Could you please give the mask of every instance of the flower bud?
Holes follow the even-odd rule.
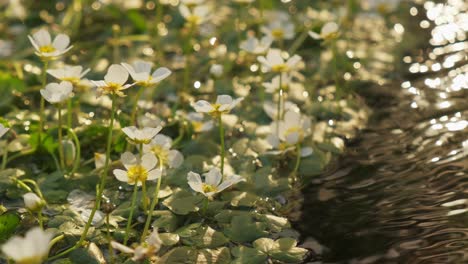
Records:
[[[23,195],[25,206],[25,207],[31,211],[39,211],[44,205],[44,201],[34,193],[30,192]]]
[[[72,166],[75,160],[76,156],[76,148],[74,144],[71,140],[62,140],[62,144],[64,152],[65,162],[67,166]]]
[[[223,75],[224,67],[222,65],[218,64],[213,64],[210,69],[210,73],[214,76],[218,78],[222,76]]]

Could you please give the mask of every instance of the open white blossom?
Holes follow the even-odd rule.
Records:
[[[31,211],[37,211],[41,209],[44,205],[44,201],[38,196],[35,193],[29,192],[23,195],[23,197],[24,203],[26,208]]]
[[[270,47],[273,41],[272,37],[265,36],[261,38],[261,40],[258,39],[252,36],[248,36],[247,40],[241,42],[240,44],[240,48],[245,51],[250,53],[259,55],[260,54],[265,54]]]
[[[234,100],[231,96],[227,95],[218,95],[217,98],[216,103],[212,104],[204,100],[200,100],[194,103],[191,103],[191,105],[197,112],[202,113],[207,113],[213,116],[219,116],[219,115],[228,113],[238,104],[245,98],[241,97]]]
[[[123,253],[128,254],[133,254],[132,261],[138,261],[149,258],[159,251],[161,247],[162,243],[156,228],[146,239],[145,242],[140,244],[134,249],[114,241],[111,241],[111,246],[115,249]]]
[[[122,63],[122,65],[129,73],[133,79],[138,85],[147,86],[151,86],[156,84],[168,77],[172,73],[169,69],[165,67],[161,67],[157,69],[151,74],[151,70],[152,64],[148,62],[142,61],[136,61],[131,65],[126,63]]]
[[[285,61],[282,56],[282,51],[278,49],[270,49],[266,56],[260,56],[256,59],[260,62],[270,71],[279,73],[286,72],[296,71],[302,59],[299,55],[294,55]]]
[[[73,87],[71,83],[67,81],[63,81],[60,83],[51,83],[47,84],[45,88],[40,90],[41,95],[50,103],[53,104],[61,103],[69,99],[72,93]]]
[[[149,144],[143,146],[143,150],[146,154],[146,152],[150,152],[154,154],[158,159],[160,165],[171,168],[175,168],[179,167],[182,163],[184,159],[183,155],[177,150],[171,149],[172,145],[172,139],[167,136],[162,134],[158,134],[153,138]]]
[[[74,66],[66,65],[62,68],[58,69],[51,69],[47,70],[47,73],[58,79],[62,81],[67,81],[73,84],[74,85],[79,85],[79,84],[81,80],[90,70],[89,68],[83,71],[83,67],[81,66]]]
[[[187,118],[191,123],[195,133],[196,131],[197,133],[209,131],[214,127],[214,123],[213,120],[204,121],[204,114],[195,112],[191,112],[187,114]]]
[[[122,91],[129,88],[134,84],[124,84],[127,82],[129,75],[128,71],[122,66],[117,64],[112,64],[108,69],[107,73],[104,77],[104,80],[98,81],[91,81],[96,85],[98,89],[98,94],[110,94],[119,96],[124,98],[125,94]]]
[[[0,138],[6,133],[8,132],[10,128],[5,127],[4,125],[0,123]]]
[[[179,5],[179,10],[182,16],[184,17],[188,24],[193,25],[191,26],[196,26],[201,24],[208,20],[210,17],[211,8],[209,6],[205,5],[196,6],[192,9],[191,9],[186,5]]]
[[[151,153],[147,153],[142,156],[141,159],[129,152],[126,152],[121,155],[121,161],[124,166],[127,170],[115,169],[113,172],[116,177],[119,181],[126,182],[131,185],[136,184],[140,186],[144,181],[151,180],[155,180],[161,176],[161,171],[155,168],[158,162],[157,158]]]
[[[24,237],[16,236],[9,239],[1,248],[4,254],[9,258],[13,259],[16,263],[33,264],[39,264],[43,262],[47,257],[49,252],[49,244],[52,239],[53,235],[50,231],[44,231],[38,227],[34,227],[28,231]]]
[[[64,34],[58,34],[52,42],[51,38],[51,34],[46,30],[42,29],[31,35],[33,36],[28,36],[29,39],[36,51],[36,55],[42,58],[47,60],[54,59],[62,55],[71,49],[74,46],[69,46],[70,40],[68,36]]]
[[[325,40],[329,40],[333,39],[337,37],[339,33],[339,25],[334,22],[328,22],[322,26],[320,34],[317,33],[312,31],[309,31],[309,35],[314,39],[318,40],[321,39]]]
[[[288,21],[275,20],[266,25],[268,26],[262,26],[261,29],[262,33],[263,33],[268,37],[275,40],[288,40],[294,38],[295,34],[295,28],[294,24]]]
[[[279,127],[278,134],[274,133],[270,134],[267,140],[273,148],[279,150],[280,152],[289,150],[294,148],[297,143],[301,143],[304,139],[306,137],[311,134],[311,122],[310,118],[302,115],[298,112],[289,110],[285,114],[283,120],[277,121],[272,122],[271,127],[271,131],[276,131],[277,126]],[[312,149],[308,147],[302,147],[301,150],[301,156],[305,156],[311,154]]]
[[[122,128],[122,130],[127,136],[132,143],[139,144],[147,144],[162,130],[162,126],[155,127],[157,128],[145,127],[139,130],[137,127],[133,126],[128,126],[130,127],[126,127]]]
[[[265,82],[261,84],[265,87],[265,91],[268,93],[277,93],[280,88],[280,75],[276,76],[269,82]],[[290,77],[289,75],[285,73],[280,73],[282,74],[281,79],[281,86],[282,90],[287,90],[291,81]]]
[[[246,180],[238,175],[232,175],[227,177],[223,180],[220,170],[217,168],[212,168],[209,172],[204,174],[205,181],[203,182],[200,175],[197,173],[192,172],[192,171],[188,173],[187,178],[189,186],[195,191],[201,193],[207,197],[211,199],[216,194],[237,183]]]
[[[277,118],[277,104],[278,103],[269,101],[264,103],[263,108],[265,112],[272,120],[276,120]],[[292,101],[285,101],[284,106],[284,112],[286,112],[290,110],[293,111],[299,112],[301,110],[300,109],[296,104],[291,102]]]

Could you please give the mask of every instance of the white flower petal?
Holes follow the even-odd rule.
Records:
[[[187,178],[189,186],[195,191],[198,192],[203,193],[202,182],[200,175],[191,171],[187,174]]]
[[[57,50],[61,51],[65,51],[68,46],[69,46],[70,40],[68,36],[64,34],[60,34],[56,36],[52,44]]]
[[[205,178],[205,183],[209,185],[216,186],[218,186],[220,183],[222,179],[222,175],[220,170],[218,168],[214,167],[208,172],[204,174]]]
[[[105,74],[104,80],[108,83],[114,83],[122,85],[128,80],[129,73],[128,72],[123,66],[116,64],[112,64],[109,68],[106,75]]]
[[[156,166],[158,161],[154,154],[151,152],[147,152],[149,153],[144,154],[141,159],[141,165],[148,171],[152,169]]]
[[[166,78],[172,73],[168,68],[162,67],[160,68],[159,68],[155,71],[154,71],[152,75],[154,83],[155,82],[159,82]]]
[[[114,176],[120,181],[124,182],[128,182],[129,179],[126,171],[119,169],[114,169],[113,172]]]

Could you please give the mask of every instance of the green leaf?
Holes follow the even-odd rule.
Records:
[[[255,248],[260,251],[267,254],[272,250],[274,249],[275,245],[276,245],[274,240],[269,238],[260,238],[256,240],[253,243],[254,248]]]
[[[269,255],[270,257],[283,263],[301,263],[304,257],[307,252],[307,249],[296,247],[297,243],[296,239],[290,238],[281,238],[275,241],[269,238],[260,238],[253,242],[253,246],[258,250],[264,253]]]
[[[233,255],[235,258],[232,263],[233,264],[262,264],[266,262],[268,255],[256,249],[243,246],[239,246],[231,250]]]
[[[180,228],[176,231],[174,232],[176,233],[180,236],[184,238],[185,237],[189,237],[193,236],[197,233],[196,229],[201,226],[201,223],[194,223]]]
[[[161,240],[163,245],[170,246],[172,246],[178,243],[180,239],[180,237],[178,234],[168,233],[160,233],[159,236]]]
[[[231,192],[224,194],[222,198],[225,200],[230,201],[231,205],[234,206],[245,206],[252,207],[256,204],[255,203],[261,198],[256,195],[252,193],[246,192],[235,191],[231,191]]]
[[[283,230],[285,228],[289,228],[290,224],[287,218],[277,216],[268,214],[263,214],[256,217],[260,220],[268,225],[268,229],[273,232],[279,232]]]
[[[20,217],[14,213],[6,213],[1,215],[0,216],[0,242],[2,242],[6,240],[14,233],[20,222]]]
[[[172,232],[177,229],[178,222],[177,217],[177,216],[170,211],[168,210],[162,210],[160,211],[155,211],[154,210],[153,215],[158,218],[152,223],[152,227],[163,228],[165,231]]]
[[[194,195],[187,191],[179,189],[162,203],[169,208],[173,213],[181,215],[185,215],[191,212],[195,212],[199,210],[198,204],[199,205],[203,199],[203,197]]]
[[[236,242],[240,242],[241,243],[254,241],[256,239],[267,235],[268,234],[265,230],[267,226],[263,223],[259,222],[255,222],[252,218],[252,216],[246,215],[241,215],[239,216],[234,216],[231,222],[231,226],[227,228],[225,232],[228,237],[232,240]]]
[[[231,263],[231,255],[229,250],[226,246],[221,248],[215,249],[202,249],[198,251],[197,262],[195,263],[203,263],[222,264],[227,264]]]
[[[230,241],[225,237],[223,233],[215,230],[208,226],[199,226],[193,235],[182,240],[183,243],[190,246],[194,246],[200,248],[216,248],[225,244]]]
[[[178,247],[171,250],[162,256],[159,262],[160,263],[197,263],[197,257],[198,253],[197,250],[189,247]]]

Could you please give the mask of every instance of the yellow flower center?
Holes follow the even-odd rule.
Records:
[[[288,135],[293,133],[297,133],[299,134],[298,141],[302,141],[304,137],[304,132],[302,128],[297,126],[293,127],[291,127],[286,130],[285,132],[285,136],[289,136]]]
[[[191,15],[186,18],[188,23],[193,25],[197,25],[201,23],[202,18],[196,15]]]
[[[272,66],[272,71],[275,72],[288,72],[290,70],[288,65],[283,63],[284,64],[279,64]]]
[[[201,122],[196,121],[192,121],[192,125],[195,132],[201,132],[203,125],[203,123]]]
[[[55,47],[54,47],[51,45],[47,45],[39,47],[39,51],[42,53],[50,53],[56,51]]]
[[[284,33],[283,29],[279,28],[275,29],[274,28],[271,32],[272,36],[277,39],[282,39],[284,37]]]
[[[325,40],[329,40],[337,38],[339,33],[337,32],[332,32],[334,33],[330,33],[323,36],[324,41]]]
[[[389,10],[389,8],[387,4],[386,3],[382,3],[378,5],[376,9],[377,9],[378,12],[384,14],[388,12]]]
[[[101,87],[103,94],[115,94],[121,97],[123,97],[125,96],[121,90],[123,89],[122,85],[115,83],[110,82],[106,84],[108,85],[107,86]]]
[[[228,113],[229,111],[230,110],[226,110],[220,111],[219,109],[221,106],[221,104],[216,103],[211,106],[214,108],[214,109],[208,113],[214,117],[218,117],[220,115],[224,113]]]
[[[139,165],[133,165],[135,166],[131,166],[128,170],[127,173],[129,180],[129,184],[137,183],[138,181],[141,182],[145,182],[148,176],[148,172],[143,166]]]
[[[204,183],[202,185],[202,189],[204,193],[216,192],[217,190],[218,189],[214,186]]]
[[[158,145],[156,145],[151,147],[151,150],[158,159],[160,163],[164,166],[168,164],[169,160],[168,153],[167,149],[164,148]]]
[[[43,262],[44,257],[42,256],[31,256],[31,257],[15,260],[17,264],[39,264]]]
[[[76,77],[66,77],[62,78],[62,81],[67,81],[73,84],[73,85],[77,85],[78,84],[80,79]]]

